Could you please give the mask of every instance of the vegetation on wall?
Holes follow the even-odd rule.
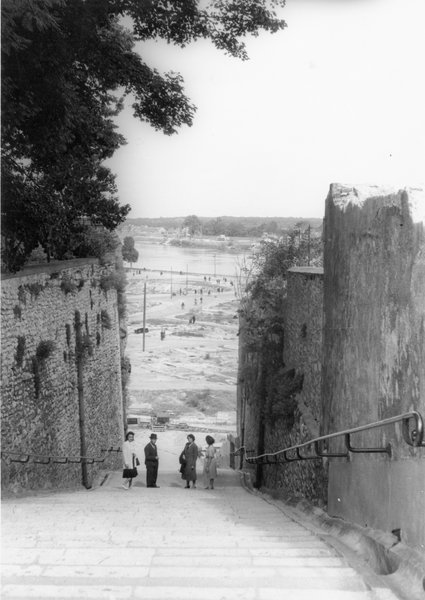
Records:
[[[301,392],[304,378],[303,373],[298,373],[293,369],[285,369],[285,367],[281,367],[276,371],[272,370],[266,382],[266,394],[264,406],[264,417],[267,424],[272,425],[278,421],[288,430],[292,429],[296,420],[296,412],[297,406],[296,395]]]
[[[129,357],[125,355],[121,355],[121,382],[122,386],[123,398],[124,419],[125,419],[126,414],[129,407],[129,401],[128,386],[131,370],[131,363]],[[124,425],[126,425],[126,421],[124,420]]]
[[[55,342],[52,340],[42,340],[38,345],[36,349],[36,359],[40,362],[45,361],[53,352],[55,348]]]
[[[112,322],[111,318],[109,314],[105,309],[101,310],[100,319],[102,327],[106,329],[111,329],[112,327]]]
[[[35,397],[39,398],[41,390],[41,378],[44,366],[48,358],[51,356],[55,349],[56,345],[53,340],[41,340],[37,347],[35,354],[32,358],[32,369],[34,377],[34,385]]]
[[[17,341],[17,346],[15,358],[17,366],[20,367],[23,365],[23,360],[25,352],[26,343],[26,339],[25,336],[18,336]]]
[[[261,250],[255,258],[247,286],[241,300],[240,314],[244,348],[244,358],[239,371],[239,379],[243,392],[243,396],[248,402],[253,399],[261,405],[261,417],[262,425],[276,423],[277,419],[282,419],[289,430],[294,425],[296,416],[296,402],[295,397],[302,389],[303,378],[302,374],[286,369],[283,360],[284,326],[287,270],[295,266],[320,266],[322,259],[322,245],[320,239],[314,240],[303,238],[295,228],[285,239],[263,242]]]
[[[124,271],[115,270],[106,274],[102,275],[100,279],[100,286],[103,291],[107,292],[112,289],[114,289],[118,292],[123,292],[125,288],[126,280]]]
[[[121,248],[123,260],[130,263],[137,262],[139,254],[135,247],[135,243],[134,238],[130,236],[126,236],[123,241],[122,250]]]
[[[65,294],[72,294],[76,292],[77,290],[77,284],[73,281],[69,275],[65,274],[62,278],[60,287]]]

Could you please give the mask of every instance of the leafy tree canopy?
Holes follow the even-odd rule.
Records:
[[[79,253],[73,241],[87,217],[94,226],[101,225],[111,230],[124,220],[130,206],[119,206],[114,175],[103,164],[125,140],[116,130],[113,118],[122,108],[124,95],[132,94],[134,116],[168,135],[174,134],[181,125],[192,125],[195,108],[184,93],[182,76],[174,73],[161,74],[146,64],[134,50],[134,41],[161,38],[182,47],[201,38],[210,39],[217,48],[235,57],[247,59],[243,37],[248,34],[256,36],[262,30],[274,33],[284,28],[286,23],[276,17],[275,8],[284,5],[285,0],[176,0],[169,2],[158,0],[2,0],[2,63],[3,75],[2,114],[3,157],[2,162],[3,188],[3,260],[9,270],[18,270],[32,250],[40,243],[49,257],[61,258],[68,252]],[[123,26],[130,21],[132,29]]]
[[[308,233],[301,237],[299,230],[294,227],[286,237],[273,241],[262,241],[260,250],[254,257],[251,275],[246,287],[246,293],[241,302],[241,312],[246,322],[247,335],[253,340],[254,347],[261,348],[261,344],[267,344],[275,335],[282,338],[286,292],[286,279],[288,269],[297,266],[322,266],[322,240],[318,238],[311,238]]]
[[[195,215],[190,215],[185,218],[185,219],[183,223],[183,227],[188,229],[190,235],[194,235],[202,231],[202,224],[199,218]]]
[[[139,254],[135,247],[134,238],[130,236],[126,236],[123,241],[122,248],[122,256],[124,261],[132,263],[138,261]]]

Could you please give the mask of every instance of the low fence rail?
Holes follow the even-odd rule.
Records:
[[[9,461],[10,462],[43,464],[43,465],[54,464],[86,464],[103,463],[110,454],[122,452],[121,448],[111,447],[107,449],[101,449],[103,455],[99,457],[93,457],[69,455],[70,456],[43,454],[27,452],[22,452],[14,450],[1,450],[1,458]]]
[[[306,442],[295,445],[270,453],[255,455],[255,450],[248,450],[244,445],[233,452],[234,456],[239,456],[249,464],[279,464],[297,461],[339,457],[347,458],[352,453],[384,453],[391,457],[392,451],[390,442],[383,447],[361,447],[353,445],[352,438],[354,434],[384,427],[394,424],[401,423],[403,440],[411,447],[425,447],[424,438],[424,420],[420,413],[416,411],[406,413],[361,426],[329,434],[312,439]],[[338,438],[344,438],[345,451],[330,451],[330,441]]]

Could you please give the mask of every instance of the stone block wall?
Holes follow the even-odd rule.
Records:
[[[259,357],[257,352],[253,352],[248,346],[244,319],[240,316],[239,343],[238,372],[237,395],[237,430],[238,438],[236,441],[236,447],[244,446],[248,450],[258,451],[261,432],[261,423],[262,419],[261,412],[262,403],[256,392],[255,380],[259,378],[261,367]],[[251,472],[255,480],[255,466],[244,463],[244,468]],[[236,457],[235,465],[237,469],[240,465],[240,457]]]
[[[286,369],[294,369],[296,373],[303,376],[302,390],[296,394],[297,409],[295,425],[289,431],[282,418],[267,427],[265,446],[268,452],[274,452],[280,449],[301,443],[320,435],[320,426],[322,418],[321,385],[322,359],[323,295],[323,268],[298,267],[288,270],[283,361]],[[302,496],[323,506],[327,498],[327,470],[320,459],[264,467],[264,487],[281,490],[286,496]]]
[[[114,266],[102,266],[97,259],[84,259],[39,266],[2,279],[1,333],[2,337],[1,385],[2,399],[2,451],[30,452],[60,456],[101,456],[101,449],[121,446],[123,431],[120,336],[117,306],[117,294],[114,288],[103,284],[114,272]],[[78,464],[37,465],[32,462],[25,464],[10,461],[3,454],[2,467],[2,487],[16,489],[20,487],[28,489],[77,486],[82,483],[82,466]],[[121,464],[120,454],[110,454],[106,462],[87,466],[86,484],[90,485],[100,468],[118,468]]]
[[[287,368],[294,368],[304,375],[302,391],[297,395],[297,402],[307,428],[312,436],[320,435],[320,426],[322,418],[321,388],[322,354],[323,304],[323,268],[305,267],[290,268],[287,275],[287,290],[284,350],[284,363]]]
[[[325,312],[324,333],[323,406],[324,433],[365,424],[413,410],[425,413],[425,237],[424,232],[425,198],[417,196],[418,191],[388,191],[375,187],[363,188],[333,184],[330,189],[326,204],[324,239],[324,308]],[[391,443],[392,459],[385,454],[369,454],[351,455],[349,459],[334,459],[330,462],[329,513],[354,522],[387,531],[401,529],[401,539],[410,545],[425,548],[425,503],[425,448],[410,448],[403,440],[400,426],[391,425],[382,430],[357,435],[352,441],[354,445],[381,446]]]
[[[262,432],[259,424],[264,415],[265,401],[260,388],[254,398],[250,392],[251,381],[240,382],[238,392],[238,421],[247,447],[270,453],[324,434],[337,432],[415,410],[425,417],[425,195],[423,190],[387,190],[374,186],[355,187],[333,184],[327,197],[324,227],[324,272],[300,268],[288,271],[285,304],[285,336],[282,366],[304,375],[303,389],[296,395],[298,416],[292,428],[281,418],[265,424]],[[425,447],[412,447],[403,439],[401,423],[353,435],[351,441],[354,447],[391,448],[391,457],[386,453],[352,453],[347,457],[278,466],[250,467],[262,486],[280,491],[286,496],[301,495],[320,503],[327,493],[328,513],[354,523],[387,532],[400,531],[401,540],[411,547],[425,551]],[[240,361],[252,359],[260,363],[258,353],[248,353],[241,333]],[[347,450],[342,438],[329,442],[329,451]]]

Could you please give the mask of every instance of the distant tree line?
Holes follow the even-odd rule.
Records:
[[[198,235],[215,236],[224,235],[228,237],[261,237],[264,233],[273,234],[277,236],[285,235],[293,230],[303,233],[310,225],[312,237],[321,232],[322,220],[317,218],[301,219],[290,217],[275,217],[271,218],[253,217],[234,217],[224,216],[215,218],[201,217],[190,215],[186,217],[141,219],[127,219],[126,223],[141,226],[162,227],[168,230],[187,228],[191,235]]]

